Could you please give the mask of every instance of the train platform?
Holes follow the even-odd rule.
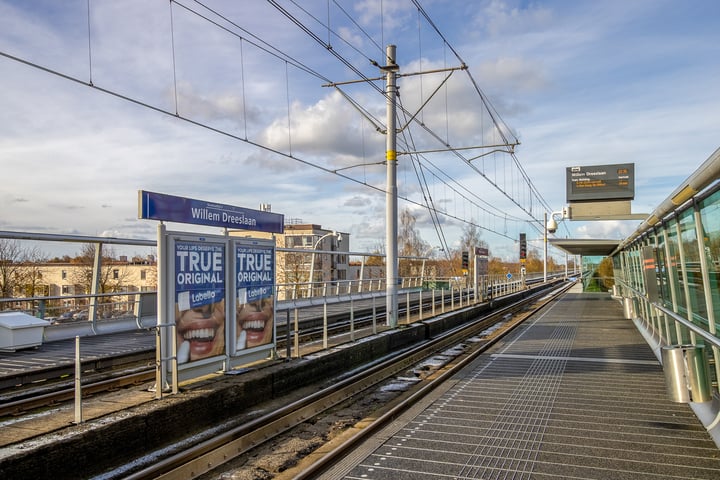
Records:
[[[19,377],[24,383],[43,379],[49,369],[70,375],[74,374],[76,349],[75,338],[63,338],[44,342],[36,347],[17,350],[0,352],[0,388],[12,387]],[[147,351],[154,351],[156,347],[156,332],[154,328],[146,328],[137,330],[85,335],[80,336],[80,356],[85,370],[106,368],[131,361],[135,358],[141,359],[147,356]],[[323,304],[300,308],[298,315],[300,320],[317,319],[321,320],[323,316]],[[347,311],[349,301],[329,303],[325,308],[328,316],[339,315]],[[284,326],[287,322],[287,312],[283,311],[277,317],[276,321]],[[356,307],[370,306],[371,302],[367,299],[356,301]],[[304,348],[303,352],[318,350],[311,345]]]
[[[538,318],[525,323],[457,375],[446,387],[442,387],[361,446],[355,453],[321,477],[325,479],[509,479],[720,479],[720,450],[687,404],[669,402],[662,367],[632,321],[624,319],[621,304],[607,294],[582,293],[578,284]]]

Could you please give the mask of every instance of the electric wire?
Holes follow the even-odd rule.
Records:
[[[506,143],[510,143],[505,135],[504,130],[510,131],[506,124],[502,121],[494,106],[480,88],[469,69],[467,69],[466,73],[481,99],[493,121],[496,126],[496,129]],[[457,51],[452,46],[419,2],[419,0],[411,0],[418,10],[424,17],[428,23],[453,53],[460,62],[464,65],[465,63]],[[547,211],[552,211],[548,204],[536,189],[531,180],[524,171],[516,157],[513,155],[516,164],[520,169],[528,184],[539,200],[545,207]],[[530,217],[534,219],[534,215],[526,210]],[[504,128],[499,128],[500,123]],[[517,142],[517,137],[514,141]]]
[[[301,62],[291,56],[284,53],[279,49],[255,35],[227,17],[206,5],[199,0],[191,0],[194,2],[247,35],[248,38],[242,36],[207,16],[193,9],[177,0],[169,0],[173,3],[213,25],[238,38],[245,41],[268,54],[282,61],[285,61],[299,69],[325,82],[332,82],[328,78]]]
[[[86,81],[16,56],[4,51],[0,51],[0,56],[58,77],[90,88],[98,92],[103,93],[139,106],[177,119],[192,125],[250,145],[319,170],[325,173],[337,176],[346,180],[371,189],[383,194],[388,193],[385,189],[372,184],[332,170],[328,168],[297,156],[292,156],[287,153],[239,136],[229,132],[199,121],[128,96],[107,88],[101,87],[96,84],[91,84]],[[408,197],[399,194],[398,198],[415,205],[425,208],[423,204]],[[452,219],[463,222],[464,219],[436,209],[434,211]],[[479,225],[477,226],[489,232],[508,238],[507,236]]]
[[[370,80],[334,49],[328,47],[319,36],[314,33],[297,18],[274,0],[266,0],[273,6],[308,35],[326,49],[359,76],[367,81],[377,90],[386,96],[386,92],[373,84]],[[515,199],[505,191],[495,182],[469,162],[461,153],[455,152],[456,155],[489,182],[506,197],[532,218],[534,218],[531,212],[524,207]],[[498,132],[506,143],[509,144],[506,136],[500,127],[500,124],[497,119],[497,114],[493,115],[494,109],[484,95],[475,81],[470,77],[488,112]],[[419,4],[417,1],[413,0],[414,3],[440,36],[457,58],[462,61],[456,50],[452,47]],[[424,129],[441,143],[447,146],[447,141],[444,141],[424,124],[417,122]],[[315,17],[311,17],[317,22],[323,24]]]
[[[416,160],[415,155],[411,155],[411,163],[415,172],[423,197],[424,202],[428,210],[439,241],[445,254],[449,259],[449,248],[439,219],[437,213],[434,212],[434,203],[427,184],[425,176],[420,174],[422,170],[419,160]],[[414,146],[414,142],[411,131],[402,132],[403,137],[407,137],[407,143]]]
[[[374,88],[386,97],[386,92],[372,82],[358,69],[328,45],[323,43],[322,39],[313,32],[288,11],[274,0],[267,0],[270,4],[317,42],[322,45],[344,64],[359,76],[370,83]],[[284,53],[244,29],[228,18],[198,0],[193,1],[227,22],[271,48],[281,58],[297,67],[322,79],[328,81],[324,76]],[[508,141],[500,126],[499,117],[494,107],[486,97],[470,74],[469,76],[472,82],[498,132],[507,145]],[[458,52],[454,49],[417,0],[412,0],[418,11],[426,20],[456,57],[464,66],[465,64]],[[534,219],[534,216],[510,195],[501,188],[496,182],[492,182],[483,172],[471,166],[499,191]],[[329,25],[323,25],[334,35],[367,59],[372,61],[370,57],[365,55],[349,43],[344,41],[343,37],[333,31]],[[338,88],[346,99],[352,103],[355,107],[372,118],[367,110],[361,107],[361,105],[344,92]],[[321,26],[323,23],[305,9],[299,6],[295,0],[290,1]],[[444,141],[421,122],[424,129],[440,142],[447,146],[448,142]],[[189,10],[217,26],[226,30],[223,26],[189,8]],[[528,184],[542,202],[546,203],[535,189],[527,175],[524,175]],[[353,22],[363,33],[366,37],[371,38],[371,36],[355,22]],[[470,165],[463,155],[457,153],[457,156]],[[381,123],[376,119],[372,119],[378,128]],[[344,9],[341,9],[345,15],[351,18]],[[176,0],[170,0],[186,8]],[[515,156],[515,162],[519,167],[519,162]],[[503,121],[502,126],[507,127]],[[449,131],[447,125],[445,129]],[[375,46],[380,47],[374,42]]]
[[[499,213],[495,213],[479,205],[464,195],[460,194],[463,198],[487,213],[496,217],[504,216],[507,219],[507,213],[499,210],[493,205],[483,199],[446,173],[443,169],[441,169],[428,160],[426,160],[434,169],[464,190],[470,195],[476,198],[480,202],[486,205],[490,208],[496,209]],[[412,140],[412,133],[409,134],[411,140],[407,141],[403,133],[401,144],[406,146],[410,151],[417,150],[414,146],[414,140]],[[424,156],[416,154],[410,154],[411,158],[425,158]],[[519,221],[526,221],[519,218],[513,217],[514,220]],[[402,102],[402,98],[400,96],[398,101]],[[458,193],[452,186],[450,188]],[[437,179],[442,181],[438,176]]]
[[[296,7],[317,23],[328,31],[328,41],[325,48],[332,48],[330,40],[331,35],[341,41],[350,48],[363,57],[367,59],[369,63],[373,63],[373,59],[369,57],[359,49],[356,47],[337,32],[330,28],[329,21],[325,24],[312,14],[295,0],[290,0]],[[368,39],[377,45],[374,41],[360,25],[351,17],[334,1],[333,3],[339,7],[348,18],[358,29],[364,33]],[[329,0],[328,1],[328,19],[329,17]],[[383,50],[378,46],[379,51]]]
[[[377,191],[385,193],[384,189],[346,175],[340,174],[335,171],[312,162],[295,156],[291,152],[288,154],[278,150],[247,139],[247,132],[244,139],[230,133],[184,116],[177,113],[177,86],[175,87],[176,95],[176,99],[175,103],[176,109],[174,113],[166,110],[138,100],[115,91],[94,85],[92,79],[92,69],[90,73],[90,81],[86,82],[82,80],[60,72],[20,58],[5,52],[0,52],[1,55],[7,58],[74,82],[88,86],[100,92],[114,96],[121,99],[152,110],[177,118],[186,122],[247,143],[270,152],[289,158],[298,162],[351,181],[371,188]],[[243,32],[254,40],[245,37],[234,32],[218,22],[185,5],[177,0],[170,0],[171,6],[171,24],[172,22],[172,3],[198,16],[213,25],[239,38],[241,42],[245,41],[271,55],[286,62],[286,70],[288,64],[293,66],[324,81],[330,82],[328,78],[313,69],[302,63],[249,32],[230,20],[225,16],[207,6],[198,0],[194,0],[194,2]],[[420,205],[429,210],[433,219],[439,223],[439,219],[438,215],[442,215],[452,218],[459,219],[435,207],[430,196],[426,205]],[[419,158],[413,160],[418,166],[416,172],[421,182],[421,186],[424,196],[428,196],[429,192],[423,166]],[[438,33],[445,42],[450,50],[459,58],[456,52],[451,45],[447,42],[427,14],[417,2],[413,1],[418,8],[418,12],[424,16],[428,22]],[[530,188],[531,192],[534,192],[538,199],[547,206],[547,204],[537,192],[537,191],[530,181],[516,157],[513,154],[513,158]],[[363,74],[340,55],[332,52],[341,62],[363,78],[367,78]],[[90,21],[90,0],[88,0],[88,50],[90,57],[92,61],[91,48]],[[333,34],[358,53],[363,54],[360,51],[347,42],[333,31]],[[482,229],[509,238],[505,235],[480,225],[475,225]],[[491,215],[498,216],[474,202],[471,203]],[[321,40],[313,34],[307,29],[302,29],[322,44]],[[429,128],[424,126],[423,128],[434,136],[442,143],[442,139],[436,136]],[[496,125],[498,125],[496,118],[492,117],[492,113],[488,107],[488,112]],[[484,97],[477,84],[473,81],[480,96]],[[368,82],[385,95],[385,92],[380,89],[371,82]],[[444,173],[443,170],[436,167],[431,162],[427,162],[439,171]],[[275,1],[269,0],[272,5],[278,7],[280,6]],[[356,108],[361,108],[358,102],[352,100],[352,103],[356,105]],[[400,197],[409,202],[419,204],[405,197]],[[302,28],[290,15],[289,19]],[[344,9],[339,6],[345,15],[351,18]],[[376,120],[375,126],[378,130],[378,126],[382,123]],[[343,92],[344,97],[350,100],[352,98]],[[500,130],[497,132],[506,139],[504,133]],[[448,178],[459,185],[461,184],[448,176]],[[490,182],[497,188],[502,191],[496,183]],[[174,41],[173,39],[173,63],[174,61]],[[371,37],[365,31],[361,29],[370,39]],[[488,180],[487,176],[483,173],[480,174]],[[448,185],[451,189],[455,190],[452,185]],[[173,65],[173,75],[175,75],[175,69]],[[492,106],[489,102],[485,106]],[[463,156],[456,153],[461,159]],[[523,207],[516,202],[517,206]],[[288,123],[290,121],[288,112]],[[464,186],[462,188],[469,192]],[[332,2],[337,5],[337,1]],[[376,43],[375,47],[380,47]],[[422,125],[422,121],[417,123]],[[441,179],[436,174],[436,178]],[[468,199],[463,194],[462,197]],[[280,7],[281,12],[284,10]],[[358,26],[356,22],[352,22]],[[369,59],[370,57],[364,56]],[[289,96],[289,90],[287,94]]]
[[[377,91],[381,92],[383,96],[388,96],[385,92],[373,83],[346,59],[339,54],[335,49],[330,48],[324,44],[321,38],[313,32],[306,26],[302,22],[274,0],[266,0],[291,21],[295,24],[304,32],[321,45],[359,76],[370,83]],[[497,183],[490,181],[486,175],[475,167],[461,154],[455,152],[457,156],[487,180],[499,191],[516,205],[524,211],[532,218],[532,214],[515,199],[502,189]],[[413,1],[434,28],[445,42],[457,58],[461,60],[457,53],[439,31],[427,14],[417,2]],[[473,78],[473,82],[489,114],[490,114],[496,129],[500,128],[497,119],[487,107],[487,102]],[[431,131],[427,125],[415,121],[425,130],[442,144],[448,146],[447,141],[443,141],[438,135]],[[503,138],[507,145],[507,138],[501,130],[499,133]],[[313,17],[314,20],[321,23],[317,18]]]

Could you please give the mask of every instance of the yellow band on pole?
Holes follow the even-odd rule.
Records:
[[[394,150],[388,150],[386,153],[386,159],[390,161],[398,160],[397,159],[397,152]]]

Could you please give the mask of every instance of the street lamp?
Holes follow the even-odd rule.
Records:
[[[314,280],[314,272],[315,256],[316,250],[319,244],[326,238],[332,236],[336,236],[339,243],[343,239],[341,234],[335,231],[333,231],[320,237],[315,243],[312,249],[311,264],[310,269],[309,282],[310,296],[312,296],[312,291]]]
[[[564,208],[563,211],[556,212],[552,212],[549,219],[546,211],[544,214],[544,233],[543,266],[543,281],[546,282],[547,280],[547,263],[548,241],[548,233],[553,234],[557,231],[558,225],[557,220],[555,220],[555,216],[559,216],[562,221],[566,216],[566,211]]]

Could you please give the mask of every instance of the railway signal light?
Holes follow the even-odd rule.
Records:
[[[519,253],[521,262],[525,261],[527,257],[527,247],[526,234],[524,233],[520,233],[519,244],[520,244],[520,248]]]
[[[469,252],[467,251],[463,251],[462,254],[462,269],[464,270],[468,270],[469,268]]]

